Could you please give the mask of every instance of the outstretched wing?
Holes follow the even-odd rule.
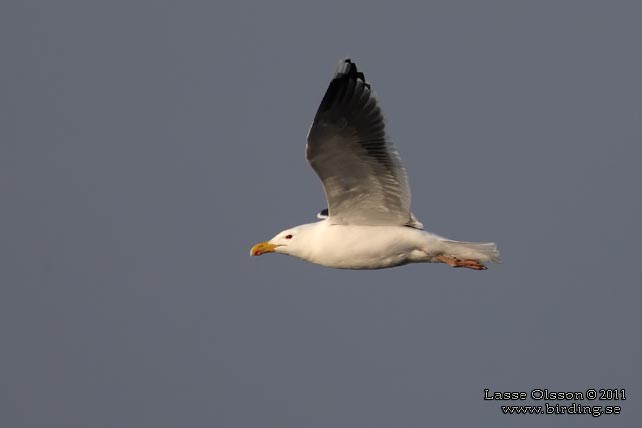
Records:
[[[415,227],[420,225],[410,213],[411,196],[406,173],[396,149],[386,138],[383,116],[369,85],[354,63],[347,59],[340,63],[337,71],[327,90],[308,133],[306,155],[308,162],[322,181],[329,209],[329,220],[338,224],[383,225],[409,225]]]

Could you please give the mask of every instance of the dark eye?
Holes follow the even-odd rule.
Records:
[[[292,239],[293,235],[289,234],[285,236],[285,239]]]

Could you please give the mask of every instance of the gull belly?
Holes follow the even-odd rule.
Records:
[[[414,228],[403,226],[368,226],[332,224],[326,221],[322,221],[314,224],[306,238],[310,239],[306,243],[308,251],[298,256],[310,262],[333,268],[346,269],[379,269],[393,267],[415,262],[432,262],[432,254],[441,252],[440,237]]]

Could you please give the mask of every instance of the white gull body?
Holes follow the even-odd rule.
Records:
[[[379,269],[403,265],[408,263],[429,262],[442,262],[437,257],[444,254],[452,255],[464,260],[470,259],[482,262],[499,261],[499,254],[494,243],[470,243],[449,240],[429,232],[406,226],[366,226],[333,224],[327,220],[298,226],[280,233],[268,242],[276,246],[273,252],[291,255],[310,262],[333,268],[348,269]]]
[[[256,244],[249,253],[256,256],[271,252],[286,254],[328,267],[347,269],[380,269],[418,262],[442,262],[454,267],[465,267],[478,270],[486,269],[484,262],[501,262],[496,244],[453,241],[423,230],[423,226],[410,211],[410,192],[407,177],[396,148],[386,137],[383,116],[364,76],[350,60],[344,60],[340,65],[322,101],[309,131],[306,158],[321,180],[329,207],[319,214],[320,221],[294,227],[281,232],[268,241]]]

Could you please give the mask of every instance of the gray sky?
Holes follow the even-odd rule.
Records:
[[[635,1],[487,1],[366,4],[331,0],[312,4],[272,2],[4,2],[0,8],[0,122],[0,425],[4,427],[231,427],[630,426],[641,419],[640,267],[642,231],[642,84],[642,3]],[[248,257],[249,247],[289,226],[310,222],[325,204],[319,181],[304,160],[305,134],[339,59],[349,55],[374,87],[409,173],[414,211],[430,231],[460,240],[497,241],[506,261],[483,272],[451,269],[444,265],[414,265],[382,271],[337,271],[282,256]],[[591,388],[627,388],[628,401],[582,403],[622,405],[621,416],[503,416],[497,403],[483,402],[483,389],[581,391]]]

